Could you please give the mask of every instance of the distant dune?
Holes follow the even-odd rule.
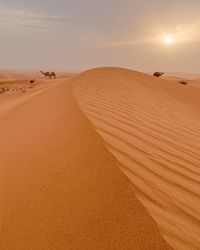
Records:
[[[72,84],[68,77],[52,80],[40,80],[32,89],[28,88],[25,82],[21,82],[24,87],[24,92],[20,90],[20,82],[17,83],[16,89],[12,92],[13,84],[5,83],[12,87],[6,92],[0,94],[0,115],[0,228],[1,232],[0,249],[5,250],[92,250],[140,250],[160,250],[171,249],[160,235],[156,224],[143,205],[136,198],[134,193],[135,188],[128,179],[119,168],[119,163],[105,147],[102,139],[95,131],[78,107],[73,97],[71,88]],[[128,117],[125,104],[123,104],[123,92],[125,97],[127,93],[125,86],[128,82],[121,86],[122,102],[119,107],[114,104],[118,95],[119,78],[125,80],[127,73],[123,71],[107,70],[102,70],[95,72],[88,72],[74,79],[84,100],[90,95],[95,104],[94,95],[112,97],[106,103],[100,98],[98,102],[101,107],[108,105],[113,111],[113,116],[118,111]],[[107,79],[112,82],[113,91],[104,92],[102,83]],[[94,90],[90,89],[88,84],[92,79],[94,84]],[[115,134],[117,123],[111,126]],[[193,175],[196,176],[194,167],[191,181],[193,184]],[[195,154],[192,148],[189,159]],[[126,121],[122,127],[128,130]],[[151,120],[151,113],[146,116],[141,114]],[[126,152],[129,155],[129,148],[125,148]],[[95,90],[98,86],[99,91],[95,94]],[[122,114],[118,119],[125,119]],[[141,193],[143,196],[145,191],[141,189]],[[155,201],[152,206],[160,203]],[[121,150],[119,145],[115,150]],[[82,90],[82,84],[86,87]],[[134,142],[130,137],[130,143]],[[192,190],[189,199],[193,194]],[[103,121],[103,126],[107,129]],[[147,185],[151,183],[149,179]],[[140,197],[136,191],[136,196]],[[157,199],[161,199],[159,194]],[[89,82],[85,81],[88,77]]]
[[[6,70],[0,69],[0,83],[6,81],[24,80],[25,80],[33,78],[42,79],[45,77],[42,74],[41,76],[40,70],[36,71],[28,71],[24,72],[22,71]],[[75,76],[77,73],[58,72],[57,72],[56,71],[57,77],[68,77]]]
[[[195,79],[191,81],[190,80],[189,85],[193,87],[200,88],[200,79]]]
[[[166,71],[165,76],[169,77],[173,77],[182,78],[193,80],[196,79],[200,79],[200,74],[198,73],[191,73],[175,72],[167,72]]]
[[[119,162],[120,168],[128,177],[132,183],[136,197],[141,201],[155,220],[163,237],[175,250],[200,250],[200,127],[200,90],[194,87],[182,85],[175,81],[167,80],[128,70],[116,68],[103,68],[87,71],[73,79],[73,91],[81,108],[104,140],[107,148]]]
[[[166,76],[162,78],[169,81],[171,81],[173,83],[181,83],[179,82],[184,81],[186,82],[188,86],[193,87],[200,88],[200,78],[189,78],[185,77],[171,76]]]
[[[10,70],[1,70],[0,68],[0,82],[3,80],[12,80],[19,79],[23,78],[23,77],[22,73],[16,71]]]

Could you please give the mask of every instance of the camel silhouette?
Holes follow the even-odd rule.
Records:
[[[33,84],[35,81],[35,79],[31,79],[33,80],[30,80],[30,84]]]
[[[55,72],[47,72],[49,71],[45,72],[44,73],[41,69],[40,73],[45,76],[46,80],[47,78],[51,79],[53,77],[55,80],[56,76]]]
[[[156,72],[152,75],[156,77],[161,77],[164,73],[165,72]]]

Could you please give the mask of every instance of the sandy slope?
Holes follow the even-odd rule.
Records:
[[[200,74],[198,73],[191,73],[175,72],[165,72],[164,76],[165,78],[165,76],[171,78],[169,77],[174,78],[188,79],[191,80],[200,79]]]
[[[101,139],[94,131],[92,127],[79,109],[71,94],[71,85],[64,79],[49,81],[19,97],[4,102],[0,112],[0,250],[7,250],[65,250],[94,250],[113,249],[118,250],[122,249],[127,250],[139,249],[143,250],[162,249],[170,249],[160,235],[155,223],[141,203],[135,198],[133,186],[127,178],[123,175],[118,167],[118,163],[114,158],[105,148]]]
[[[99,133],[104,139],[107,147],[120,163],[122,171],[127,175],[132,182],[135,189],[136,196],[145,206],[158,224],[160,231],[165,239],[174,249],[185,250],[200,249],[200,126],[200,89],[182,85],[177,83],[152,77],[141,73],[122,69],[112,68],[104,68],[102,69],[97,69],[86,72],[74,79],[74,93],[81,107],[94,125]]]
[[[170,82],[174,84],[180,83],[179,84],[183,81],[185,81],[187,84],[187,86],[198,88],[200,88],[200,79],[196,78],[197,79],[193,79],[174,77],[164,77],[162,78],[169,81],[167,82]]]
[[[197,80],[193,80],[189,83],[190,85],[190,86],[198,88],[200,88],[200,79],[195,79]]]
[[[24,78],[23,74],[14,70],[12,70],[0,69],[0,82],[6,80],[11,80],[20,79]]]
[[[32,79],[44,79],[44,76],[39,72],[41,71],[21,71],[21,72],[19,71],[0,69],[0,85],[2,82],[9,81],[15,81],[24,80],[28,80],[28,81]],[[64,72],[56,72],[57,78],[64,77],[70,77],[74,76],[79,73],[77,72],[72,73]]]

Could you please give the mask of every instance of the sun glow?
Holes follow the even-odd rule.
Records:
[[[174,41],[172,37],[170,36],[166,36],[163,38],[163,42],[167,45],[172,45],[170,44],[174,43]]]
[[[165,38],[164,36],[163,42],[168,45],[171,45],[174,41],[172,37],[168,36],[166,36]]]

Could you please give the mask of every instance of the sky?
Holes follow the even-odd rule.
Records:
[[[28,70],[40,70],[79,71],[95,67],[110,66],[115,66],[124,67],[145,72],[157,71],[172,72],[177,72],[200,73],[200,0],[194,0],[75,0],[0,0],[0,68],[5,69]]]

